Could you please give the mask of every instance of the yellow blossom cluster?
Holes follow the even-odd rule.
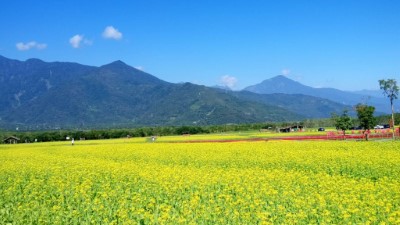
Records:
[[[0,145],[0,224],[400,224],[400,145],[395,142],[283,141],[263,142],[207,143],[150,143],[127,138],[126,140],[82,141],[72,146],[65,142],[10,145]]]

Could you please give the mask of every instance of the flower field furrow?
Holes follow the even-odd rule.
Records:
[[[0,145],[0,224],[381,224],[400,224],[400,148],[397,142],[288,142],[186,143],[152,143],[124,140],[78,142],[73,146],[63,143]]]

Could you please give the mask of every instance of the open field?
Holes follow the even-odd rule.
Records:
[[[8,145],[0,145],[0,224],[210,224],[400,224],[400,146],[398,142],[386,141],[361,142],[347,141],[274,141],[219,143],[167,143],[185,138],[212,139],[224,139],[219,136],[205,136],[186,137],[161,137],[154,143],[149,143],[146,138],[139,138],[99,141],[77,141],[73,147],[67,142],[62,142]],[[235,138],[238,133],[224,136]]]

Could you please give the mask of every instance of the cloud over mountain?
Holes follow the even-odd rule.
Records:
[[[234,77],[229,75],[225,75],[220,78],[221,85],[222,84],[230,88],[232,88],[236,85],[237,81],[237,78]]]

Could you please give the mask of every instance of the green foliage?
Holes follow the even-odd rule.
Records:
[[[177,135],[184,134],[196,134],[203,133],[206,131],[201,127],[193,127],[187,126],[184,126],[180,127],[176,129],[176,133]]]
[[[390,99],[391,104],[393,104],[394,99],[396,99],[398,98],[399,90],[399,86],[397,85],[397,81],[394,79],[390,79],[386,80],[379,80],[380,89],[383,90],[383,94]]]
[[[366,105],[364,104],[358,104],[356,107],[357,115],[359,120],[360,126],[364,128],[366,130],[368,130],[374,127],[376,123],[376,121],[374,115],[375,107]]]
[[[391,119],[391,115],[380,115],[376,117],[376,120],[377,124],[381,124],[381,125],[385,124],[389,124]],[[400,125],[400,113],[395,113],[394,115],[395,125]]]
[[[351,117],[348,114],[348,110],[344,110],[342,114],[343,115],[337,116],[335,113],[333,116],[333,120],[335,121],[335,125],[336,129],[339,129],[344,131],[343,135],[344,133],[345,135],[345,131],[350,129],[353,125]]]

